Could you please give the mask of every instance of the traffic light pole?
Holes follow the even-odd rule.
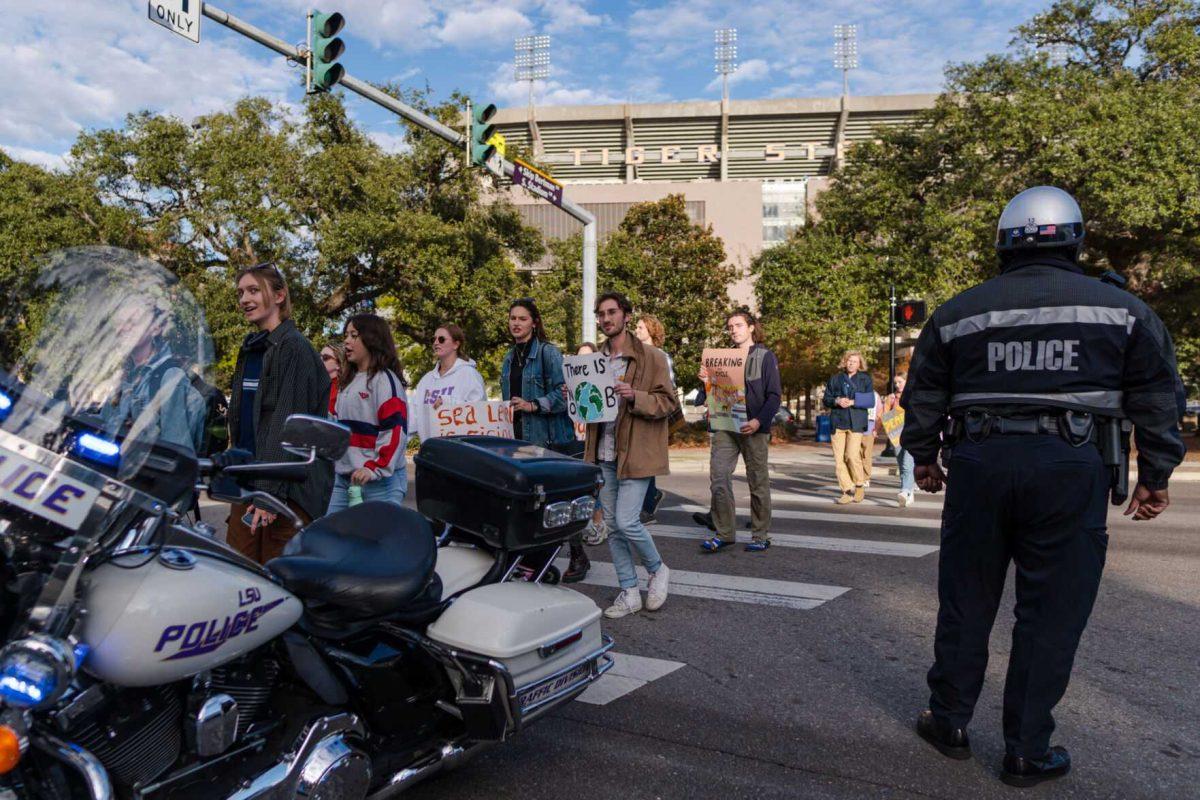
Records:
[[[595,324],[594,307],[597,279],[597,252],[596,219],[588,210],[564,197],[560,208],[584,225],[582,262],[583,304],[582,312],[581,341],[595,340]],[[396,114],[408,122],[433,133],[454,146],[466,148],[469,144],[467,137],[418,110],[394,98],[368,83],[353,77],[347,73],[339,81],[340,85],[366,99]],[[272,35],[204,1],[201,8],[204,16],[302,65],[308,57],[307,52]],[[512,162],[502,158],[502,173],[511,178],[514,167]]]
[[[897,303],[895,286],[892,282],[889,286],[890,300],[889,325],[889,379],[886,393],[891,395],[895,390],[896,364],[896,357]],[[895,457],[895,450],[889,437],[885,442],[885,447],[881,454],[885,457]],[[877,419],[877,426],[881,424]]]

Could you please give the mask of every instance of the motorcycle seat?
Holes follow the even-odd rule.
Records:
[[[434,570],[437,552],[435,539],[428,521],[417,512],[384,502],[364,502],[358,505],[315,520],[292,538],[283,555],[268,562],[267,569],[281,580],[285,587],[304,601],[308,612],[317,612],[324,622],[348,622],[389,616],[405,609],[410,604],[440,600],[440,584]]]

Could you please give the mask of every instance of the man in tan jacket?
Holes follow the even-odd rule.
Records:
[[[665,355],[655,347],[644,344],[627,331],[633,315],[632,303],[621,293],[604,293],[594,306],[598,322],[607,340],[601,348],[617,378],[615,386],[620,403],[616,421],[587,425],[584,460],[600,465],[605,482],[600,495],[605,521],[611,533],[608,540],[621,591],[604,616],[615,619],[634,613],[643,608],[635,566],[634,552],[650,574],[645,608],[652,611],[661,607],[667,598],[669,572],[639,516],[651,476],[668,474],[668,418],[678,403]]]

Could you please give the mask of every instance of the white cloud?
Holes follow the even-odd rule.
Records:
[[[596,26],[605,22],[605,18],[588,12],[581,4],[564,0],[548,0],[544,3],[543,8],[549,20],[545,27],[545,32],[554,33],[571,34],[586,28]]]
[[[385,131],[379,131],[377,130],[368,132],[368,137],[378,145],[386,152],[395,154],[408,152],[412,148],[405,139],[404,135]]]
[[[0,148],[15,160],[33,163],[48,169],[57,170],[66,167],[67,153],[56,153],[39,150],[8,145]]]
[[[470,9],[457,9],[450,12],[437,34],[438,39],[445,43],[459,47],[466,47],[479,44],[492,44],[511,43],[512,39],[530,31],[533,26],[528,17],[513,8],[501,6],[487,6]]]
[[[365,40],[377,49],[385,44],[397,46],[407,51],[421,50],[434,45],[431,28],[438,20],[437,12],[430,0],[335,0],[327,0],[326,5],[336,8],[346,19],[345,34]],[[272,12],[275,17],[297,18],[314,6],[313,0],[257,0],[263,10]]]
[[[770,67],[764,59],[751,59],[739,65],[738,70],[729,76],[729,86],[733,87],[737,85],[763,80],[770,74]],[[722,83],[719,75],[706,86],[706,91],[710,92],[720,90]]]
[[[45,152],[66,150],[74,136],[83,129],[118,123],[124,115],[143,108],[188,118],[228,106],[235,98],[254,93],[282,101],[288,89],[298,83],[300,72],[287,70],[282,59],[259,60],[213,35],[211,23],[198,46],[148,21],[145,4],[132,0],[104,3],[43,2],[20,0],[6,12],[5,25],[0,28],[0,50],[10,54],[9,68],[21,77],[6,83],[3,113],[0,117],[0,143]],[[31,42],[29,32],[38,34]]]

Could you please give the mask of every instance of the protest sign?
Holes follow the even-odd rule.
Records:
[[[508,401],[488,401],[484,400],[453,405],[444,403],[438,408],[432,410],[432,425],[434,437],[473,435],[484,435],[513,438],[512,412]]]
[[[720,430],[738,432],[747,421],[745,382],[745,365],[749,351],[737,349],[719,349],[705,348],[702,353],[702,363],[707,373],[706,387],[709,429],[715,431]]]
[[[598,353],[574,356],[564,356],[563,373],[566,384],[568,413],[574,422],[587,423],[610,422],[616,419],[619,408],[619,399],[615,390],[616,377],[610,370],[607,356]]]
[[[884,430],[888,438],[895,448],[900,448],[900,438],[904,423],[904,410],[898,406],[896,408],[881,415],[881,422]]]

